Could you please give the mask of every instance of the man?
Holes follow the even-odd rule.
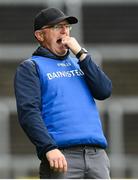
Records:
[[[21,63],[17,69],[15,77],[15,91],[19,121],[22,127],[29,138],[36,147],[38,157],[41,161],[40,168],[40,178],[47,178],[51,179],[58,178],[79,178],[102,178],[106,179],[109,178],[109,161],[104,149],[107,147],[107,143],[103,133],[102,127],[98,111],[94,99],[103,100],[109,97],[111,93],[112,85],[111,81],[105,74],[92,60],[88,52],[82,48],[75,38],[70,36],[71,24],[74,24],[78,22],[77,18],[72,16],[66,16],[61,10],[54,8],[49,8],[43,10],[36,15],[34,23],[34,35],[40,45],[30,58]],[[70,57],[70,51],[76,56],[77,57]]]

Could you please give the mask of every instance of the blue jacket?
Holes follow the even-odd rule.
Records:
[[[45,153],[50,150],[60,147],[65,147],[80,144],[91,144],[98,145],[104,148],[106,147],[106,141],[102,133],[102,129],[97,111],[93,98],[100,100],[103,100],[111,95],[112,84],[110,80],[103,72],[91,59],[89,55],[82,61],[78,63],[80,68],[80,73],[83,77],[83,86],[85,86],[85,91],[87,91],[88,96],[92,103],[91,103],[93,107],[96,112],[96,121],[92,121],[95,123],[98,122],[96,126],[99,128],[91,125],[89,129],[90,118],[88,118],[92,111],[87,110],[85,113],[87,117],[89,123],[86,129],[84,127],[86,135],[90,134],[90,128],[93,127],[92,131],[97,130],[96,137],[99,134],[100,141],[90,140],[88,137],[88,141],[85,139],[81,139],[81,127],[84,134],[82,126],[86,123],[84,123],[80,119],[80,125],[82,122],[79,133],[77,138],[80,137],[81,141],[75,141],[75,135],[70,134],[73,138],[66,142],[68,135],[64,137],[64,141],[60,140],[58,135],[54,136],[51,132],[50,126],[49,125],[50,119],[47,123],[44,115],[49,107],[45,105],[45,112],[43,106],[43,95],[42,91],[43,87],[46,90],[47,87],[43,85],[41,80],[42,76],[41,77],[40,68],[44,66],[33,59],[41,60],[39,59],[45,59],[46,63],[51,61],[56,62],[62,65],[65,65],[64,61],[71,57],[68,52],[66,56],[60,58],[54,55],[47,50],[41,47],[39,47],[36,51],[31,58],[21,63],[17,69],[15,77],[15,91],[19,121],[23,129],[30,139],[35,145],[37,150],[38,158],[42,159]],[[74,101],[76,100],[75,104],[80,103],[78,100],[79,97],[74,97]],[[53,77],[49,72],[48,78],[55,78],[55,73]],[[78,110],[78,117],[80,118],[82,115]],[[64,111],[66,110],[65,106],[62,107]],[[66,63],[67,69],[70,62],[65,61],[69,63],[67,65]],[[83,95],[81,93],[77,93],[80,95]],[[73,86],[69,88],[74,88]],[[45,97],[47,94],[45,92]],[[70,98],[69,96],[65,98]],[[87,106],[86,108],[91,108]],[[89,114],[87,116],[86,112]],[[66,132],[71,132],[70,130]],[[50,59],[50,61],[47,60]]]

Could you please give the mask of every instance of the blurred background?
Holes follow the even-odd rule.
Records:
[[[101,66],[111,79],[113,83],[113,93],[111,98],[102,102],[97,102],[100,112],[105,133],[109,143],[107,150],[111,163],[111,178],[138,178],[138,0],[77,0],[73,1],[65,0],[0,0],[0,178],[37,178],[38,176],[39,161],[36,155],[34,146],[29,141],[18,123],[13,86],[13,80],[16,68],[20,62],[31,56],[32,53],[38,45],[33,36],[33,21],[34,17],[41,9],[49,7],[57,7],[64,11],[67,14],[76,16],[79,20],[78,24],[73,26],[72,33],[77,39],[93,56],[94,61]]]

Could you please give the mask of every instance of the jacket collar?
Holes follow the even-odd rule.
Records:
[[[62,60],[66,59],[69,55],[70,53],[68,49],[68,53],[67,51],[66,55],[62,56],[58,56],[54,54],[47,49],[41,46],[39,46],[32,55],[35,56],[41,56],[50,58],[58,60],[56,59],[61,60]]]

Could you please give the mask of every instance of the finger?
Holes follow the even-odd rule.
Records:
[[[53,169],[54,171],[65,172],[67,171],[67,163],[64,157],[63,159],[59,158],[59,159],[55,160],[54,159],[54,164]]]
[[[55,161],[51,160],[49,162],[51,168],[54,168],[54,162]]]
[[[60,158],[58,162],[59,170],[60,172],[64,172],[64,166],[62,158],[61,160]]]
[[[61,160],[60,158],[59,160],[55,162],[54,167],[53,171],[54,169],[54,171],[65,172],[67,171],[67,164],[66,160],[61,159],[63,160]]]
[[[54,160],[54,169],[58,169],[59,168],[58,161],[59,160]]]
[[[65,158],[63,160],[63,172],[67,172],[67,162]]]

